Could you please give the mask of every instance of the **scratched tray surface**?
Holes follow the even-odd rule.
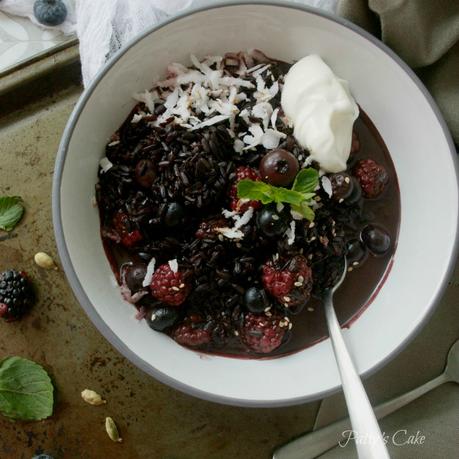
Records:
[[[58,260],[53,234],[51,215],[51,187],[56,150],[66,122],[81,91],[81,87],[71,86],[31,105],[17,105],[17,112],[0,113],[0,194],[22,195],[26,206],[25,218],[15,230],[17,237],[0,242],[0,271],[13,266],[27,271],[36,283],[39,300],[29,315],[17,323],[0,323],[0,357],[17,355],[29,358],[43,365],[53,378],[56,389],[55,413],[50,419],[37,423],[12,422],[0,416],[0,459],[30,459],[35,453],[43,451],[53,455],[55,459],[156,458],[172,459],[217,458],[267,458],[275,446],[312,427],[318,403],[293,408],[261,410],[229,407],[199,400],[173,390],[144,374],[112,348],[91,323],[72,294],[63,271],[43,271],[33,264],[33,255],[38,251],[45,251]],[[104,395],[109,403],[98,407],[89,406],[80,398],[80,391],[88,387]],[[124,443],[114,443],[105,435],[104,422],[106,416],[112,416],[119,426]]]
[[[35,72],[31,69],[19,87],[9,80],[10,93],[0,93],[0,194],[21,195],[26,203],[26,215],[15,231],[18,237],[0,242],[0,270],[12,267],[26,270],[35,281],[39,298],[31,313],[20,322],[8,324],[0,321],[0,356],[17,355],[32,359],[43,365],[52,376],[56,389],[56,404],[53,418],[37,423],[12,422],[0,416],[0,459],[30,459],[35,453],[44,451],[59,459],[151,458],[170,459],[248,459],[269,458],[274,447],[312,428],[320,403],[280,409],[247,409],[223,406],[190,397],[161,384],[137,369],[111,347],[90,322],[73,296],[62,271],[42,271],[33,264],[33,255],[38,251],[48,252],[57,260],[51,217],[51,185],[56,152],[65,124],[82,89],[74,83],[80,80],[73,67],[63,67],[45,76],[36,75],[32,83],[26,83]],[[458,275],[457,271],[432,318],[420,334],[401,354],[365,383],[372,401],[377,403],[413,388],[439,374],[443,368],[447,350],[459,336]],[[412,458],[456,458],[458,449],[459,399],[456,386],[448,385],[432,393],[388,419],[387,429],[422,427],[431,448],[397,448],[393,457]],[[346,415],[342,395],[338,394],[323,400],[316,423],[318,427]],[[88,387],[104,395],[108,402],[105,406],[95,407],[83,403],[79,392]],[[123,443],[112,443],[104,431],[104,418],[111,415],[120,427]],[[330,457],[355,457],[349,448],[330,453]],[[445,412],[446,407],[452,407],[453,416],[436,417],[435,412]],[[52,87],[59,87],[60,91],[50,94]],[[429,405],[429,410],[422,408],[422,403]]]

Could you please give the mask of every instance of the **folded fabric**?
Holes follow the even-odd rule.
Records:
[[[292,0],[296,2],[321,8],[329,12],[337,12],[381,39],[415,70],[435,98],[449,126],[456,144],[459,144],[459,0]],[[143,30],[189,7],[195,7],[218,3],[225,0],[63,0],[70,11],[65,22],[57,28],[68,34],[76,30],[80,41],[80,51],[82,66],[83,82],[86,87],[105,62],[126,43]],[[33,0],[0,0],[0,10],[13,14],[29,17],[33,22],[37,23],[33,15]]]
[[[448,124],[456,144],[459,145],[459,0],[391,0],[339,0],[338,13],[364,28],[381,39],[415,70],[436,100]]]

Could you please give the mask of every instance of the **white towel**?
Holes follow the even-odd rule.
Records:
[[[65,22],[56,28],[68,34],[76,31],[80,44],[80,53],[82,68],[83,82],[86,87],[106,61],[126,43],[146,28],[190,7],[196,7],[225,2],[223,0],[63,0],[68,9],[68,15]],[[35,23],[46,28],[37,22],[33,15],[33,0],[0,0],[0,9],[8,13],[28,17]],[[336,12],[337,0],[293,0],[299,3],[317,7],[330,12]]]

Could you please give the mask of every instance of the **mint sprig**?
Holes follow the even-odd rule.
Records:
[[[22,217],[24,212],[24,208],[22,202],[22,198],[18,196],[4,196],[0,198],[0,229],[5,231],[9,231],[13,230]]]
[[[307,168],[300,171],[297,175],[291,189],[274,186],[261,181],[255,181],[248,179],[244,179],[239,182],[237,186],[237,194],[239,198],[259,201],[263,204],[276,203],[289,204],[294,211],[299,213],[305,218],[311,221],[314,219],[314,212],[309,204],[311,199],[314,197],[319,178],[318,172],[312,168]]]
[[[0,362],[0,413],[9,418],[24,420],[41,420],[47,418],[52,415],[53,410],[54,398],[53,394],[54,388],[50,378],[47,373],[41,366],[34,362],[20,357],[7,357]]]

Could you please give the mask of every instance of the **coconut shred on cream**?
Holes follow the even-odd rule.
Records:
[[[345,170],[351,147],[353,124],[359,114],[358,106],[350,93],[348,82],[337,77],[318,55],[310,55],[301,59],[292,66],[286,76],[281,97],[281,104],[285,114],[293,124],[295,138],[302,147],[309,150],[312,158],[317,161],[324,171],[334,173]]]

